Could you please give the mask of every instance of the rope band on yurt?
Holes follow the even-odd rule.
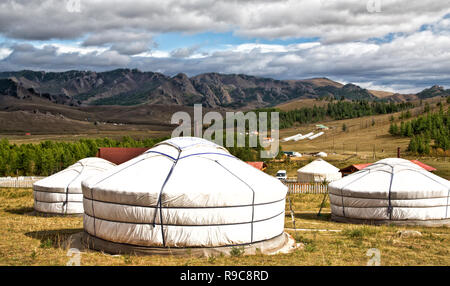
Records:
[[[243,222],[221,223],[216,223],[200,224],[202,225],[196,224],[179,224],[167,223],[163,224],[166,226],[183,227],[198,227],[221,226],[225,226],[240,225],[251,224],[252,222],[252,221],[243,221]],[[131,222],[126,222],[119,220],[110,219],[106,218],[96,217],[97,220],[115,223],[126,224],[144,225],[148,225],[150,223],[148,222],[139,222],[135,221]],[[286,212],[284,210],[282,211],[269,217],[257,220],[253,220],[253,221],[253,223],[257,223],[269,221],[282,215]],[[84,214],[89,217],[93,217],[93,214],[92,216],[87,213]],[[156,225],[160,225],[162,224],[156,223],[154,224]]]
[[[67,214],[68,198],[69,192],[69,188],[71,184],[79,178],[82,174],[86,166],[82,162],[78,162],[82,167],[82,169],[80,170],[78,175],[68,183],[65,189],[65,201],[63,201],[63,206],[62,204],[63,210],[65,206],[67,208],[64,210],[65,214]],[[104,168],[93,166],[91,166],[89,167],[93,169],[104,170]]]
[[[229,154],[220,153],[212,152],[205,152],[201,153],[195,153],[184,156],[179,159],[182,159],[194,156],[205,155],[217,155],[233,158],[235,158],[236,157]]]
[[[119,173],[122,171],[143,161],[148,158],[143,158],[117,171],[95,183],[93,186],[94,187],[100,183]]]
[[[372,164],[371,167],[378,165],[387,166],[391,167],[391,176],[389,188],[388,193],[388,206],[387,213],[389,216],[389,220],[393,219],[392,218],[392,211],[393,209],[391,199],[391,190],[393,181],[394,171],[394,166],[390,164],[382,163],[374,163],[376,164]],[[371,171],[376,172],[385,172],[387,171],[379,170],[373,170],[373,168],[372,169],[362,170],[358,172],[362,172],[367,171],[367,174],[363,175],[364,176],[357,178],[359,179],[366,175],[371,173]]]
[[[391,192],[392,186],[394,175],[394,166],[391,166],[392,170],[390,183],[389,187],[388,200],[388,210],[389,220],[392,220],[392,213],[393,209],[391,199]]]
[[[427,175],[426,173],[420,172],[419,171],[414,169],[409,168],[399,171],[399,172],[407,170],[411,171],[416,172],[428,178],[441,185],[445,187],[448,187],[435,179]],[[445,217],[448,218],[448,209],[450,193],[450,189],[448,189],[447,200],[446,210],[446,214]]]
[[[62,206],[64,213],[67,214],[68,200],[69,191],[69,187],[82,173],[85,167],[86,166],[81,163],[82,168],[79,172],[79,174],[68,183],[65,189],[65,199]],[[65,206],[65,211],[64,209]]]
[[[228,157],[232,158],[236,158],[235,157],[229,154],[220,153],[212,152],[204,152],[202,153],[195,153],[191,154],[181,157],[178,158],[178,160],[184,159],[189,157],[203,155],[219,155]],[[177,159],[169,155],[162,153],[163,152],[153,151],[150,150],[146,152],[146,154],[153,153],[165,156],[175,161]]]
[[[124,168],[119,170],[95,183],[92,187],[89,188],[90,190],[92,202],[91,207],[92,207],[94,231],[94,232],[96,236],[96,227],[95,220],[96,220],[94,208],[94,203],[93,190],[95,186],[109,178],[122,171],[142,161],[146,159],[147,158],[143,158],[143,159],[137,161],[132,164],[129,165]]]
[[[129,165],[124,168],[119,170],[97,182],[91,187],[89,187],[91,195],[91,199],[92,205],[91,203],[93,218],[94,232],[94,236],[96,236],[96,222],[95,224],[96,218],[94,208],[94,203],[93,190],[95,186],[101,182],[102,182],[116,174],[138,163],[146,159],[147,158],[143,158],[143,159],[137,161],[132,164]]]
[[[90,188],[92,201],[91,202],[92,204],[91,205],[93,217],[94,234],[96,237],[96,226],[95,222],[96,218],[94,208],[94,201],[93,192],[93,188]],[[86,213],[85,214],[86,216]]]
[[[345,212],[344,199],[343,192],[343,188],[340,189],[341,195],[342,209],[343,217],[346,217]]]
[[[252,192],[252,210],[251,229],[251,244],[253,241],[253,233],[254,215],[255,197],[255,192],[251,186],[247,184],[247,183],[232,172],[220,163],[219,161],[215,160],[214,160],[215,162],[231,174],[246,185]]]
[[[166,209],[221,209],[234,208],[249,207],[253,205],[251,204],[243,204],[241,205],[237,205],[215,206],[171,206],[169,207],[161,206],[161,208]],[[143,208],[157,208],[157,206],[141,205],[133,204],[129,204],[121,202],[114,202],[95,199],[84,197],[84,199],[88,200],[92,200],[95,202],[107,204],[125,206],[129,206]],[[260,203],[255,203],[254,205],[255,207],[273,204],[281,202],[285,200],[285,198],[284,198],[277,200],[268,202]]]
[[[447,198],[446,213],[446,218],[448,218],[448,211],[449,201],[450,193],[450,189],[449,187]]]
[[[156,147],[162,145],[167,145],[175,148],[178,149],[184,150],[194,146],[201,146],[205,145],[208,146],[212,146],[216,148],[227,152],[228,153],[230,152],[225,148],[219,145],[216,145],[210,142],[206,143],[207,142],[195,142],[189,145],[184,146],[182,147],[172,142],[163,141],[153,146]],[[146,153],[153,152],[149,150],[144,153]]]
[[[398,173],[399,173],[403,171],[407,171],[405,170],[416,172],[428,178],[441,185],[445,187],[448,187],[435,179],[427,175],[426,173],[420,172],[418,170],[412,169],[404,169],[397,172]]]
[[[156,203],[157,208],[159,208],[160,217],[160,221],[162,238],[163,246],[165,246],[165,242],[164,229],[162,213],[162,194],[166,184],[170,178],[175,167],[180,157],[182,150],[178,147],[177,146],[178,154],[178,155],[171,168],[161,188],[158,198],[157,205]],[[155,227],[155,223],[156,219],[157,209],[155,209],[155,211],[153,221],[153,227]]]
[[[364,173],[362,172],[367,172],[367,173],[345,185],[341,188],[339,189],[341,194],[341,198],[342,206],[343,217],[346,217],[345,212],[344,200],[343,189],[347,187],[351,184],[363,177],[369,174],[370,174],[370,170],[362,170],[359,172]]]

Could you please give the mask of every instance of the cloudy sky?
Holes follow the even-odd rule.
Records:
[[[147,0],[143,1],[131,0],[1,0],[0,5],[0,71],[30,69],[32,70],[61,71],[74,69],[102,71],[125,67],[173,75],[182,71],[190,76],[206,72],[239,73],[283,79],[300,79],[314,77],[327,77],[344,83],[352,82],[368,88],[400,92],[415,92],[437,83],[450,89],[450,0],[433,1],[381,0],[235,0]]]

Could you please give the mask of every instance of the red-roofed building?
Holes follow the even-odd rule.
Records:
[[[361,170],[372,164],[373,163],[367,163],[365,164],[354,164],[344,168],[340,169],[340,171],[344,177],[345,176]]]
[[[436,171],[437,169],[428,165],[425,164],[417,160],[409,160],[412,162],[418,165],[424,169],[431,172]]]
[[[97,153],[97,157],[107,160],[118,165],[130,160],[142,154],[150,148],[133,148],[111,147],[102,147],[100,148],[99,148]]]
[[[252,166],[262,171],[263,171],[267,168],[267,164],[265,162],[261,162],[257,161],[258,162],[245,162]]]
[[[340,171],[344,177],[345,176],[361,170],[372,164],[373,163],[366,163],[364,164],[357,164],[351,165],[342,169],[340,169]],[[411,162],[416,164],[423,168],[424,169],[431,172],[436,171],[436,169],[417,160],[410,160]]]

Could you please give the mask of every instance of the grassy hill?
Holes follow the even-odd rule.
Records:
[[[296,151],[303,154],[323,151],[330,155],[325,159],[338,167],[344,167],[356,163],[364,163],[373,162],[384,158],[397,156],[397,148],[400,147],[402,157],[413,159],[418,159],[437,168],[437,174],[450,180],[450,158],[446,157],[430,156],[419,156],[406,152],[410,139],[406,137],[396,137],[389,134],[390,118],[394,116],[394,122],[399,123],[401,112],[398,113],[364,117],[351,119],[320,122],[331,128],[325,131],[325,134],[313,140],[306,139],[295,142],[291,141],[279,143],[284,151]],[[295,172],[298,168],[316,158],[311,156],[306,156],[298,159],[291,159],[296,161],[290,165],[275,165],[269,168],[269,172],[275,173],[277,169],[284,168],[288,168],[288,176],[296,176]],[[280,139],[300,133],[305,134],[312,131],[319,132],[314,124],[298,125],[294,127],[280,130]],[[411,120],[423,112],[424,106],[419,106],[411,110],[412,117],[408,120]],[[435,112],[439,109],[436,105],[440,100],[438,98],[426,100]],[[344,132],[341,127],[345,124],[348,129]],[[448,109],[448,104],[443,101],[442,102]]]

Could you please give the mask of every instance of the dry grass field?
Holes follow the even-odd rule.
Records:
[[[409,139],[404,137],[393,137],[388,133],[391,114],[371,116],[344,120],[338,120],[326,122],[320,122],[331,129],[325,130],[325,134],[313,140],[306,139],[295,142],[296,141],[280,142],[284,151],[297,151],[301,153],[316,152],[323,151],[329,153],[334,153],[352,155],[357,153],[360,155],[372,155],[374,146],[376,154],[381,157],[388,155],[396,154],[396,148],[401,147],[404,151],[409,143]],[[291,136],[300,133],[305,134],[313,131],[316,133],[321,130],[316,130],[315,124],[303,124],[303,125],[280,130],[280,138]],[[348,129],[344,132],[341,127],[345,124]],[[392,114],[396,118],[398,118],[399,114]],[[401,121],[396,119],[397,124]],[[416,112],[420,111],[417,108]]]
[[[244,256],[192,257],[155,256],[111,255],[94,251],[82,251],[81,256],[81,265],[252,265],[366,265],[369,258],[366,254],[369,248],[378,248],[381,253],[381,265],[450,265],[450,229],[445,227],[436,228],[384,226],[369,226],[338,223],[330,221],[330,213],[329,204],[325,205],[321,217],[316,216],[324,195],[303,195],[289,195],[293,203],[296,231],[292,230],[293,225],[287,204],[285,226],[302,247],[289,254]],[[402,158],[417,159],[438,169],[436,174],[450,180],[450,158],[433,156],[421,157],[406,153],[409,138],[393,137],[388,133],[391,115],[380,115],[347,120],[322,122],[331,128],[322,136],[315,139],[281,143],[283,151],[298,151],[306,156],[281,162],[269,162],[267,172],[273,175],[279,169],[286,169],[289,176],[295,176],[298,168],[317,158],[307,154],[322,151],[329,154],[326,160],[340,168],[357,163],[373,162],[383,158],[396,157],[397,147],[401,148]],[[67,252],[71,245],[66,245],[70,236],[83,230],[82,217],[41,217],[28,215],[33,209],[32,189],[0,189],[0,265],[65,265],[69,259]],[[89,132],[76,134],[70,136],[59,134],[25,136],[19,135],[7,136],[10,141],[16,143],[37,143],[47,139],[66,141],[77,140],[81,138],[96,138],[103,137],[118,138],[127,135],[137,138],[150,137],[158,137],[168,135],[168,130],[149,131],[144,128],[123,130],[106,129],[93,133]],[[286,129],[280,131],[280,139],[298,133],[304,134],[316,129],[314,123]],[[398,232],[405,229],[420,231],[422,235],[418,237],[400,237]],[[412,111],[413,117],[421,111],[420,107]],[[347,131],[341,131],[344,123],[347,127]],[[393,114],[397,123],[399,114]]]
[[[21,135],[12,135],[0,136],[0,138],[7,138],[10,143],[14,144],[28,144],[30,143],[37,144],[46,140],[68,142],[77,141],[81,139],[89,139],[108,138],[117,140],[121,140],[125,136],[129,136],[135,139],[155,138],[159,138],[163,137],[170,136],[171,131],[157,130],[153,130],[147,129],[141,128],[143,129],[129,130],[115,130],[92,132],[82,132],[74,134],[43,134],[27,136]]]
[[[287,230],[304,246],[288,254],[244,256],[188,257],[178,257],[118,255],[114,256],[94,251],[81,251],[81,265],[209,265],[253,265],[257,266],[268,265],[366,265],[369,258],[366,254],[369,248],[379,248],[381,255],[381,265],[450,265],[450,228],[437,228],[353,225],[331,222],[329,206],[325,206],[322,217],[316,215],[324,195],[290,195],[295,213],[295,220],[297,231]],[[67,255],[69,247],[66,243],[69,236],[82,231],[82,217],[40,217],[28,215],[33,209],[32,189],[0,189],[0,265],[65,265],[71,259]],[[398,231],[406,229],[421,231],[422,237],[399,237]],[[287,207],[285,227],[292,228],[292,223],[288,207]],[[320,231],[325,229],[334,231]]]

